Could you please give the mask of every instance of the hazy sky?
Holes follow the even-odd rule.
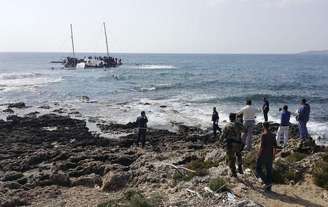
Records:
[[[70,52],[71,48],[69,28],[71,22],[74,28],[76,51],[105,52],[105,43],[102,25],[103,21],[107,23],[110,40],[110,52],[155,52],[164,53],[168,52],[177,53],[285,53],[312,50],[328,49],[328,0],[0,0],[0,51],[63,51]]]

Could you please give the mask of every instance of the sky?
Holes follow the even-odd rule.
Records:
[[[312,50],[321,50],[328,49],[328,0],[0,0],[0,51],[7,52],[23,51],[42,52],[70,52],[71,48],[69,24],[73,24],[76,52],[104,52],[106,48],[102,23],[106,22],[108,31],[110,52],[143,53],[291,53]]]

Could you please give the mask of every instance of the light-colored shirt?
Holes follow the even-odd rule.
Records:
[[[259,110],[250,105],[248,105],[244,107],[238,112],[238,115],[243,114],[243,120],[248,121],[246,120],[251,120],[251,121],[255,120],[256,116],[255,114],[258,112],[259,112]]]

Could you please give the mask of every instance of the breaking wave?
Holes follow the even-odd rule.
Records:
[[[218,97],[213,97],[206,99],[196,100],[192,102],[201,103],[212,103],[221,102],[236,103],[243,102],[247,99],[249,99],[253,101],[262,101],[264,97],[268,98],[271,102],[276,103],[298,102],[303,98],[307,99],[310,103],[327,103],[328,99],[327,98],[317,97],[307,96],[287,95],[280,95],[260,94],[251,94],[247,95],[236,96]]]
[[[4,73],[0,74],[0,89],[3,91],[13,90],[18,89],[22,89],[40,86],[50,83],[59,82],[63,79],[61,78],[55,77],[51,77],[47,75],[39,73]]]
[[[143,69],[176,69],[177,67],[173,65],[169,65],[153,64],[135,64],[137,65],[132,65],[128,66],[128,68]]]

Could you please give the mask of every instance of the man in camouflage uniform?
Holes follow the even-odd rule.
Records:
[[[243,175],[242,162],[242,157],[241,152],[243,148],[243,144],[241,138],[241,133],[243,129],[243,125],[240,123],[236,121],[236,114],[231,114],[229,115],[230,123],[227,124],[224,128],[221,137],[221,141],[223,141],[226,152],[227,161],[230,168],[232,174],[230,175],[233,177],[237,177],[236,166],[235,167],[236,159],[237,157],[238,167],[238,172]]]

